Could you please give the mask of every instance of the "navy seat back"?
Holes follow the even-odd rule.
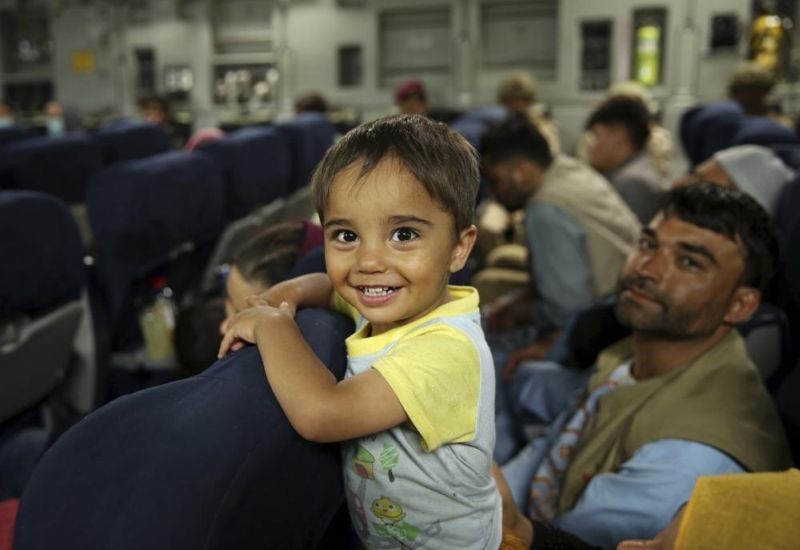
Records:
[[[0,256],[3,266],[0,270],[0,323],[18,314],[34,317],[79,298],[85,282],[82,246],[76,224],[66,206],[56,198],[41,193],[26,191],[0,191]]]
[[[793,351],[796,358],[800,353],[800,177],[783,189],[776,214],[776,223],[782,239],[783,247],[781,253],[782,259],[778,275],[778,289],[780,305],[788,317],[794,345]]]
[[[745,116],[740,106],[732,101],[723,101],[703,105],[690,110],[683,116],[680,126],[680,134],[685,152],[690,161],[692,166],[696,166],[712,156],[716,152],[734,145],[734,138]]]
[[[95,239],[97,278],[105,301],[112,332],[112,350],[125,350],[141,343],[134,304],[148,277],[155,275],[164,275],[177,298],[198,282],[214,242],[224,227],[224,186],[219,168],[213,160],[199,153],[170,152],[140,160],[123,163],[105,169],[90,182],[87,194],[87,204],[90,222]]]
[[[82,245],[76,224],[64,203],[53,197],[41,193],[22,191],[0,191],[0,255],[3,259],[3,266],[0,270],[0,388],[0,424],[25,411],[49,395],[62,380],[71,362],[74,340],[82,318],[80,299],[85,282]]]
[[[281,123],[277,127],[278,131],[284,136],[290,148],[292,158],[291,177],[291,192],[307,186],[316,167],[322,159],[330,146],[333,145],[336,135],[336,129],[323,113],[307,112],[299,115],[293,120]]]
[[[13,143],[34,137],[37,135],[32,131],[15,125],[6,127],[0,129],[0,150]]]
[[[94,138],[99,145],[106,165],[124,161],[140,159],[169,151],[172,147],[170,140],[162,126],[158,124],[142,121],[122,120],[111,124],[99,130],[94,134]]]
[[[4,173],[2,184],[4,188],[22,189],[42,192],[56,196],[71,204],[83,203],[88,182],[92,176],[102,169],[102,159],[99,147],[91,138],[83,134],[74,133],[56,137],[44,136],[17,142],[5,147],[0,155]]]
[[[21,501],[16,525],[15,548],[21,550],[60,548],[66,550],[168,548],[172,550],[221,549],[297,549],[316,548],[344,498],[338,445],[312,443],[301,438],[291,427],[268,384],[257,349],[252,345],[221,360],[200,375],[119,398],[88,416],[59,439],[47,452],[29,481]],[[297,322],[315,352],[339,380],[343,376],[346,364],[344,339],[352,330],[352,322],[337,314],[319,309],[299,312]],[[325,548],[342,547],[327,536]]]
[[[222,140],[201,145],[197,150],[212,157],[221,167],[226,186],[226,211],[228,220],[233,220],[243,217],[259,206],[266,204],[277,198],[287,195],[290,189],[290,177],[291,161],[289,148],[285,140],[275,128],[246,128],[235,132]]]
[[[499,123],[508,116],[508,110],[498,105],[473,109],[451,123],[451,128],[459,133],[469,141],[476,149],[480,150],[481,140],[483,135],[491,125]]]

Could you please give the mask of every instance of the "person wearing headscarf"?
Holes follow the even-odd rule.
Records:
[[[721,150],[695,168],[691,174],[675,182],[674,187],[700,181],[706,181],[725,186],[734,186],[753,197],[768,213],[774,217],[780,193],[785,186],[794,180],[795,174],[768,148],[756,145],[740,145]]]

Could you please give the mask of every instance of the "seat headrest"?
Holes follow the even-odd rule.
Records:
[[[131,160],[140,159],[169,151],[171,147],[170,139],[161,125],[144,121],[120,120],[99,130],[94,134],[94,138],[101,147],[105,165]]]
[[[91,177],[101,170],[103,164],[99,147],[88,135],[72,133],[56,137],[46,136],[28,139],[14,143],[3,149],[2,154],[4,158],[2,162],[10,176],[10,184],[13,188],[43,192],[60,198],[68,203],[84,203],[86,188]]]
[[[132,263],[144,263],[157,258],[166,257],[184,243],[190,242],[199,245],[211,242],[220,234],[224,226],[224,187],[219,167],[209,158],[201,154],[184,152],[169,152],[139,160],[118,164],[104,170],[91,180],[87,194],[87,208],[98,252]]]
[[[289,193],[291,161],[289,148],[284,138],[273,128],[262,127],[260,128],[244,128],[233,133],[224,139],[200,145],[196,150],[212,157],[221,167],[226,186],[226,214],[228,220],[234,220],[245,216],[256,208]]]
[[[45,313],[79,297],[84,284],[83,248],[76,222],[65,205],[56,198],[41,193],[26,191],[0,191],[0,256],[3,266],[0,270],[0,322],[18,314],[33,316]]]

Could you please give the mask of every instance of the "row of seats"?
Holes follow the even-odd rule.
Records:
[[[767,147],[771,149],[790,167],[796,171],[800,166],[800,140],[794,132],[771,119],[763,116],[747,116],[738,102],[730,101],[722,101],[695,106],[684,113],[679,126],[680,138],[691,165],[696,166],[712,156],[716,152],[733,146],[749,144]]]
[[[15,269],[4,270],[0,286],[0,323],[19,318],[18,329],[60,308],[51,295],[68,285],[70,301],[82,298],[77,334],[87,333],[95,340],[78,346],[104,357],[134,355],[143,342],[137,314],[149,290],[148,281],[153,275],[165,276],[177,302],[199,287],[204,274],[212,273],[218,264],[230,260],[239,220],[257,219],[251,230],[293,216],[309,216],[307,186],[295,192],[291,180],[293,155],[279,128],[262,127],[239,130],[219,142],[211,143],[194,152],[162,152],[137,160],[121,160],[91,176],[85,189],[84,200],[93,239],[89,270],[84,269],[84,251],[80,238],[75,239],[75,222],[71,220],[63,197],[44,193],[47,189],[0,191],[0,216],[7,225],[4,235],[25,235],[20,239],[4,239],[0,244],[0,256],[14,260]],[[57,188],[59,179],[39,156],[36,163],[25,163],[16,155],[13,161]],[[63,143],[91,144],[93,138],[77,135],[65,138],[35,138],[32,149],[39,151],[43,139],[62,156]],[[103,400],[102,389],[81,392],[79,409],[86,412]],[[326,150],[319,147],[314,160],[307,150],[299,156],[313,168]],[[54,373],[50,384],[24,403],[31,403],[49,390],[58,376]],[[1,155],[15,155],[26,141],[8,147]],[[10,383],[1,386],[12,394],[20,384]],[[320,135],[311,132],[310,141],[321,143]],[[48,354],[35,360],[47,362]],[[16,404],[8,410],[22,410]]]

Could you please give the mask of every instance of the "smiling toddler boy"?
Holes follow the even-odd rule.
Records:
[[[473,288],[448,286],[449,275],[464,267],[477,233],[472,221],[479,176],[476,154],[465,140],[447,127],[418,115],[387,117],[352,130],[329,151],[313,176],[312,193],[324,227],[327,274],[308,275],[276,285],[228,323],[219,355],[244,342],[257,343],[269,383],[292,425],[303,437],[318,442],[342,441],[344,477],[352,523],[367,548],[498,548],[502,536],[501,505],[491,472],[494,441],[494,369],[480,324],[477,293]],[[306,344],[293,319],[297,307],[333,307],[356,320],[356,332],[347,339],[348,367],[345,379],[338,383]]]

